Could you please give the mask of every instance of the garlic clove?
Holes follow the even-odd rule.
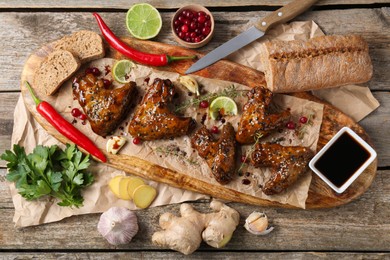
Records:
[[[101,215],[97,228],[99,232],[110,244],[115,245],[125,244],[129,243],[132,239],[137,233],[139,229],[136,214],[128,209],[123,207],[112,207]]]
[[[185,76],[180,76],[179,78],[179,82],[184,86],[191,92],[194,93],[199,96],[200,95],[199,90],[199,86],[195,78],[191,76],[187,75]]]
[[[109,138],[106,144],[106,151],[109,153],[113,154],[117,154],[119,150],[123,147],[127,140],[125,137],[121,136],[113,136]]]
[[[268,220],[267,216],[263,213],[257,212],[252,212],[247,218],[245,222],[244,227],[251,233],[257,235],[265,235],[271,232],[274,228],[272,227],[268,227]]]

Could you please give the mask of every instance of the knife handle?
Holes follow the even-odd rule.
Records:
[[[302,13],[312,6],[314,3],[318,1],[319,0],[295,0],[288,4],[273,12],[272,13],[261,20],[256,24],[255,23],[255,27],[264,32],[268,30],[271,27],[288,21],[294,18]]]

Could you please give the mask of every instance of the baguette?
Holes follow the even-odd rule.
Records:
[[[65,36],[59,40],[54,43],[54,49],[68,50],[78,57],[78,58],[82,64],[99,58],[103,58],[105,55],[105,51],[102,39],[100,35],[92,31],[85,30],[81,30],[70,35]]]
[[[322,36],[311,39],[307,41],[298,40],[290,41],[272,41],[262,44],[260,57],[264,70],[267,86],[272,92],[281,93],[297,92],[318,89],[335,87],[350,84],[364,83],[370,80],[373,72],[373,68],[368,50],[368,45],[361,36],[353,35],[332,35],[330,36]]]
[[[42,61],[40,65],[35,72],[33,82],[34,86],[35,86],[41,90],[41,93],[46,93],[46,95],[51,95],[55,93],[59,87],[75,73],[79,68],[81,64],[77,57],[74,56],[71,52],[64,50],[58,50],[51,53]]]

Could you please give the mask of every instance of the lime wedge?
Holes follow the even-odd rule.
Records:
[[[224,96],[219,96],[221,97],[218,97],[212,101],[209,107],[209,113],[211,118],[215,120],[217,119],[219,115],[225,116],[228,115],[237,115],[238,111],[237,105],[236,104],[234,100],[228,97]]]
[[[134,63],[128,60],[118,60],[114,65],[112,69],[112,76],[114,80],[118,82],[123,84],[127,83],[131,81],[130,73],[133,67],[134,67]]]
[[[126,17],[126,24],[129,31],[135,38],[142,39],[150,39],[158,35],[161,29],[162,25],[162,21],[161,16],[157,9],[151,5],[146,3],[140,3],[138,4],[134,4],[128,11]]]

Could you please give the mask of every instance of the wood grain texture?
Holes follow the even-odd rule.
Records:
[[[103,260],[110,259],[124,260],[131,259],[201,259],[207,259],[211,260],[216,259],[246,259],[269,260],[275,260],[308,259],[312,260],[319,259],[330,259],[347,260],[352,259],[359,260],[366,259],[364,260],[385,259],[390,258],[390,253],[371,253],[367,252],[363,253],[323,252],[282,252],[278,253],[258,252],[210,252],[197,252],[189,256],[178,256],[178,254],[173,252],[156,251],[154,252],[130,252],[78,253],[64,253],[60,252],[56,253],[5,253],[1,255],[6,259],[19,259],[21,258],[26,260],[31,259],[37,260],[38,259],[52,260],[57,259]]]
[[[357,250],[361,252],[388,252],[390,241],[390,177],[390,170],[378,171],[378,174],[369,190],[352,203],[339,207],[327,209],[305,210],[286,209],[270,207],[261,207],[236,203],[228,203],[232,207],[240,213],[240,223],[227,247],[221,250],[226,252],[249,251],[336,251],[352,252]],[[165,212],[172,212],[178,215],[180,205],[170,205],[135,211],[139,220],[140,230],[131,243],[127,245],[116,247],[110,245],[101,237],[96,228],[100,214],[92,214],[69,217],[59,222],[19,229],[15,229],[12,224],[12,219],[14,211],[6,183],[0,178],[0,250],[16,250],[38,248],[42,250],[71,250],[75,251],[84,250],[136,251],[140,250],[144,251],[161,249],[151,243],[152,234],[158,230],[158,217]],[[266,236],[254,236],[245,230],[243,226],[246,217],[255,210],[265,212],[269,218],[270,224],[275,227],[274,231]],[[198,211],[207,212],[209,204],[207,200],[191,203]],[[203,251],[216,253],[218,251],[202,243],[199,253]],[[172,253],[174,258],[183,256],[178,253]],[[5,174],[5,170],[0,170],[0,176]],[[190,256],[196,257],[198,252]]]
[[[389,6],[390,1],[360,0],[353,1],[341,0],[322,0],[317,4],[325,7],[301,15],[295,20],[313,20],[328,34],[359,33],[368,40],[374,66],[374,78],[367,84],[382,105],[360,123],[372,139],[378,153],[378,164],[381,168],[367,192],[353,202],[343,206],[329,209],[297,210],[229,203],[241,213],[240,225],[227,247],[219,250],[213,249],[203,243],[198,252],[186,257],[176,252],[157,248],[151,244],[151,234],[157,230],[158,215],[166,211],[179,212],[179,204],[137,211],[141,230],[132,243],[121,247],[114,247],[107,244],[95,230],[99,214],[75,216],[56,223],[18,230],[13,228],[12,219],[14,208],[4,178],[6,171],[0,168],[0,259],[169,259],[352,259],[389,259],[390,229],[390,136],[388,130],[390,126],[390,86],[389,81],[390,61],[390,8],[381,6]],[[65,1],[31,0],[21,1],[0,0],[0,59],[2,76],[0,80],[0,152],[9,148],[13,121],[13,109],[19,96],[20,76],[29,54],[44,44],[80,29],[98,30],[89,11],[93,9],[103,13],[103,17],[118,35],[128,36],[124,23],[124,15],[127,9],[136,0],[101,1],[70,0]],[[200,50],[206,52],[238,34],[257,18],[267,14],[262,8],[274,9],[281,3],[286,4],[291,0],[245,0],[207,1],[197,1],[207,6],[221,6],[214,13],[216,19],[217,33],[209,44]],[[242,228],[243,219],[254,210],[265,211],[275,229],[269,236],[255,237]],[[195,3],[187,0],[169,1],[154,0],[149,2],[162,8],[163,29],[155,41],[176,44],[170,34],[169,23],[175,9],[182,3]],[[198,210],[207,210],[208,201],[193,203]],[[333,5],[344,5],[338,10],[330,10]],[[5,167],[2,160],[0,166]]]
[[[273,202],[247,194],[230,189],[222,185],[209,183],[183,173],[174,171],[135,157],[122,154],[113,155],[107,153],[108,165],[113,167],[144,178],[168,184],[172,186],[209,195],[216,198],[232,201],[265,206],[291,207],[290,205]],[[375,177],[377,165],[377,158],[343,194],[337,194],[318,177],[313,174],[309,195],[306,201],[306,208],[322,208],[333,207],[345,204],[357,198],[367,190]],[[264,85],[263,73],[244,66],[221,60],[195,74],[206,77],[215,78],[238,83],[251,87],[259,86],[259,81]],[[343,126],[349,126],[363,138],[370,143],[372,142],[362,127],[340,111],[328,104],[324,103],[324,113],[317,150],[321,149]],[[202,55],[196,51],[162,43],[139,40],[132,38],[125,38],[124,41],[138,50],[153,53],[165,53],[172,56]],[[23,82],[27,80],[31,82],[35,71],[41,62],[52,50],[51,43],[32,53],[26,62],[21,77]],[[37,113],[34,102],[24,84],[21,84],[22,93],[26,106],[35,118],[50,134],[63,143],[71,142],[59,133]],[[193,64],[192,60],[171,63],[157,69],[172,71],[182,74]],[[124,59],[122,55],[107,45],[106,57],[114,57],[118,59]],[[295,93],[294,95],[304,99],[320,101],[309,93]]]
[[[100,32],[91,13],[87,12],[75,12],[71,13],[55,12],[28,12],[24,13],[10,12],[0,12],[0,41],[3,45],[0,49],[0,61],[3,75],[0,79],[0,91],[15,91],[19,89],[20,75],[29,54],[43,45],[60,38],[64,35],[83,29],[88,29]],[[366,84],[373,90],[390,90],[387,73],[390,69],[390,8],[333,10],[315,11],[308,12],[296,18],[295,21],[314,20],[326,34],[343,34],[354,33],[362,35],[368,42],[373,60],[374,72],[373,79]],[[249,12],[213,12],[216,23],[216,31],[212,40],[205,46],[199,50],[203,52],[209,51],[237,35],[252,24],[258,18],[263,17],[270,12],[260,11],[253,11]],[[129,34],[125,25],[125,12],[114,13],[106,12],[101,16],[117,35],[128,36]],[[169,25],[174,12],[162,13],[163,26],[159,36],[152,40],[169,44],[177,45],[172,36]],[[364,17],[364,20],[355,21],[352,17]],[[13,40],[9,40],[11,34]]]
[[[11,1],[3,0],[0,3],[0,8],[69,8],[73,9],[78,8],[105,8],[127,10],[132,4],[140,2],[136,0],[129,0],[131,1],[122,0],[111,2],[101,0],[93,1],[84,0],[82,1],[71,0],[58,2],[59,1],[39,0]],[[269,6],[271,7],[285,5],[291,2],[291,0],[246,0],[236,0],[214,1],[200,0],[192,1],[186,0],[170,1],[155,0],[151,1],[147,1],[157,8],[178,8],[182,6],[195,3],[209,7],[225,7],[248,6],[254,6],[258,5],[263,6]],[[382,3],[388,3],[388,0],[356,0],[352,2],[347,0],[324,0],[319,2],[315,5],[321,6],[332,5],[362,5]]]

